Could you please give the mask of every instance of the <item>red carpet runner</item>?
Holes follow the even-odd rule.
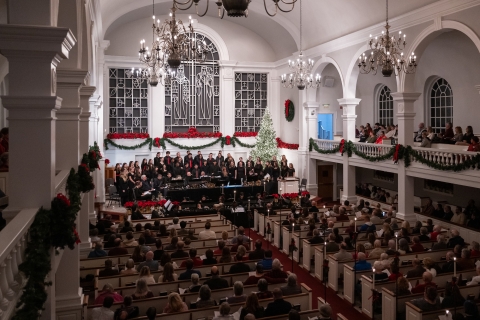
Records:
[[[333,314],[332,319],[337,319],[336,313],[340,313],[350,320],[370,319],[353,308],[351,304],[337,296],[337,294],[332,290],[328,288],[327,291],[327,301],[332,307],[334,315]],[[322,282],[316,278],[311,276],[305,269],[299,267],[298,263],[294,261],[294,272],[297,276],[299,283],[304,283],[312,289],[312,309],[318,309],[318,302],[317,297],[324,297],[325,288]],[[273,254],[273,258],[278,258],[283,266],[284,271],[291,271],[292,266],[291,261],[284,252],[280,252],[275,246],[271,245],[269,247]],[[260,238],[263,243],[263,248],[266,250],[268,246],[267,242],[253,230],[250,230],[250,235],[248,228],[245,234],[250,236],[254,241]]]

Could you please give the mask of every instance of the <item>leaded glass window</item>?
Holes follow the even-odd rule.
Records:
[[[132,74],[131,69],[111,68],[109,72],[109,133],[131,133],[148,132],[148,83]]]
[[[267,82],[268,74],[264,73],[235,73],[235,132],[259,132],[261,123],[267,104]]]
[[[165,132],[183,132],[187,131],[189,127],[196,127],[198,131],[205,132],[220,132],[220,89],[219,66],[218,64],[219,56],[217,49],[210,39],[203,35],[198,33],[193,33],[194,41],[205,41],[208,50],[206,62],[199,63],[184,61],[178,69],[177,73],[172,82],[165,85]]]
[[[434,83],[430,92],[430,125],[435,133],[439,133],[443,131],[447,122],[453,122],[453,92],[451,87],[445,79],[441,78]]]
[[[391,91],[388,87],[384,85],[379,92],[378,99],[378,122],[383,125],[392,125],[394,119],[393,112],[393,98],[391,95]]]

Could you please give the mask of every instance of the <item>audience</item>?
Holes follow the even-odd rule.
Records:
[[[297,284],[297,276],[293,273],[288,276],[287,281],[287,285],[281,287],[282,295],[286,296],[298,294],[302,293],[301,286]]]
[[[249,314],[253,315],[255,320],[256,319],[263,318],[265,315],[265,311],[263,307],[259,303],[259,299],[256,294],[252,292],[252,293],[249,294],[241,311],[239,320],[249,319],[247,319],[247,315]]]
[[[232,320],[234,319],[232,315],[230,313],[230,307],[229,303],[225,302],[220,305],[219,310],[220,316],[217,316],[212,319],[215,320]]]
[[[93,308],[91,311],[91,319],[94,320],[113,319],[114,315],[114,311],[110,309],[114,303],[114,299],[112,297],[108,296],[102,301],[102,305],[101,307]]]
[[[163,308],[163,313],[171,313],[188,311],[188,308],[185,302],[184,302],[179,294],[175,292],[168,294],[168,302],[164,309]]]
[[[211,290],[208,285],[203,284],[201,287],[198,295],[199,299],[196,303],[196,307],[197,309],[209,307],[216,306],[217,304],[215,300],[211,299]]]
[[[148,266],[145,266],[140,269],[139,277],[137,281],[137,282],[141,279],[142,279],[148,284],[154,284],[156,283],[154,279],[153,275],[150,274],[150,270]]]
[[[171,282],[176,281],[178,280],[178,276],[174,271],[173,265],[169,262],[165,264],[162,274],[160,275],[158,279],[158,283]]]
[[[150,271],[158,271],[159,269],[159,262],[155,260],[153,260],[154,256],[154,254],[152,251],[148,251],[145,255],[145,261],[140,263],[137,268],[137,271],[140,271],[143,267],[147,266],[148,267]]]
[[[198,292],[201,286],[201,284],[199,284],[199,275],[195,273],[194,272],[191,276],[191,280],[192,284],[187,288],[187,292],[194,293],[194,292]]]
[[[422,276],[423,283],[419,283],[419,284],[412,288],[411,292],[414,294],[417,293],[421,293],[425,291],[427,287],[432,287],[436,288],[438,286],[432,281],[433,277],[432,274],[429,272],[424,272]]]
[[[110,249],[108,252],[108,256],[113,256],[126,255],[128,254],[128,250],[126,248],[122,247],[122,241],[120,238],[116,238],[114,241],[114,243],[115,247]]]
[[[136,285],[136,289],[132,296],[133,301],[134,300],[139,300],[144,299],[151,298],[155,295],[149,290],[148,285],[145,279],[138,279]],[[149,267],[144,267],[147,268]]]
[[[214,265],[218,263],[215,257],[214,256],[214,251],[210,250],[212,249],[207,249],[205,253],[206,259],[203,259],[202,261],[202,265]]]
[[[358,271],[369,270],[373,267],[371,265],[370,263],[366,261],[366,254],[362,252],[359,252],[358,255],[358,262],[357,260],[354,266],[354,269]]]
[[[265,251],[266,250],[262,249],[262,242],[259,238],[255,243],[255,250],[249,253],[249,260],[252,260],[263,259],[265,255]]]
[[[245,302],[247,297],[245,296],[247,295],[243,294],[244,288],[243,283],[240,281],[236,281],[233,287],[234,295],[227,298],[227,302],[230,304],[234,303],[238,303]]]
[[[263,268],[264,270],[268,270],[272,269],[272,262],[273,264],[272,256],[273,254],[271,250],[267,250],[266,249],[264,258],[259,263]]]
[[[94,304],[102,304],[107,297],[111,297],[115,302],[119,302],[123,301],[123,296],[114,291],[113,285],[109,284],[105,284],[95,300]]]
[[[214,231],[210,230],[211,226],[211,224],[210,222],[206,222],[205,225],[205,230],[201,231],[199,234],[198,239],[201,240],[216,239],[216,234]]]
[[[89,253],[88,258],[104,257],[108,255],[106,251],[102,249],[102,244],[100,243],[96,243],[94,249],[94,250]]]
[[[424,296],[423,298],[415,299],[410,302],[420,309],[425,312],[438,310],[441,309],[441,305],[440,300],[437,294],[437,290],[435,287],[432,286],[428,287],[423,291],[423,290],[419,292],[418,293],[424,292]],[[412,294],[417,292],[414,292],[412,289]]]
[[[292,308],[292,304],[288,302],[283,299],[282,289],[278,288],[273,289],[274,301],[268,304],[264,314],[265,317],[270,317],[279,315],[288,314]]]
[[[128,319],[135,318],[139,316],[139,308],[136,306],[132,306],[133,301],[131,296],[126,296],[124,299],[122,306],[115,311],[114,318],[115,319]],[[122,318],[122,314],[123,314],[123,318]]]
[[[119,274],[119,273],[118,269],[114,269],[113,266],[112,260],[109,259],[105,261],[105,267],[104,269],[99,271],[99,276],[102,277],[114,276]]]
[[[331,320],[332,314],[332,309],[330,305],[328,304],[321,304],[319,308],[319,313],[318,320]]]
[[[191,260],[192,260],[195,267],[202,266],[203,264],[203,260],[198,257],[197,254],[197,249],[193,248],[192,247],[189,251],[188,255]],[[184,260],[180,266],[182,268],[184,268],[186,265],[186,261],[188,260]]]
[[[288,276],[289,275],[285,272],[281,270],[281,263],[278,259],[274,259],[272,263],[272,266],[271,271],[265,274],[265,277],[269,278],[273,278],[273,279],[277,278],[286,279]]]
[[[189,253],[188,253],[183,250],[185,245],[186,244],[182,241],[178,241],[178,242],[176,246],[176,251],[171,254],[171,257],[174,258],[182,258],[189,257]]]
[[[215,290],[227,288],[229,287],[229,285],[227,281],[219,276],[219,271],[217,266],[213,266],[211,269],[211,278],[203,283],[206,285],[212,290]]]
[[[260,299],[268,299],[273,297],[273,293],[272,292],[268,290],[268,283],[266,279],[262,278],[261,280],[260,278],[257,284],[258,291],[256,294],[259,300]]]
[[[197,270],[193,269],[194,265],[193,260],[191,259],[187,259],[185,264],[186,270],[185,272],[181,273],[178,279],[179,280],[186,280],[191,279],[191,275],[195,273],[196,275],[197,273],[200,278],[201,276],[201,272]]]

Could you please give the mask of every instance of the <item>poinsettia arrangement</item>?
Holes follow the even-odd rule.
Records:
[[[258,134],[258,132],[235,132],[234,135],[236,137],[256,137]]]
[[[107,135],[107,139],[146,139],[150,137],[148,133],[111,133]]]
[[[171,132],[167,133],[167,132],[163,134],[163,138],[218,138],[222,137],[222,133],[218,132],[200,132],[194,127],[190,127],[186,133],[179,133]]]
[[[286,199],[291,199],[298,198],[298,193],[284,193],[286,194],[282,194],[282,197]]]
[[[277,143],[277,147],[280,148],[294,150],[298,150],[299,146],[299,144],[292,144],[283,142],[278,136],[276,139]]]
[[[272,196],[276,199],[280,198],[279,197],[279,195],[277,194],[272,194]]]
[[[302,191],[301,194],[302,198],[303,197],[310,195],[311,194],[307,191]]]
[[[108,165],[110,164],[110,160],[109,159],[105,159],[105,164]]]

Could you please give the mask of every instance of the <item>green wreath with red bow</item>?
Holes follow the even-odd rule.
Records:
[[[285,105],[285,119],[289,122],[293,121],[295,113],[295,110],[293,102],[289,99],[288,98],[285,102],[284,107]]]

